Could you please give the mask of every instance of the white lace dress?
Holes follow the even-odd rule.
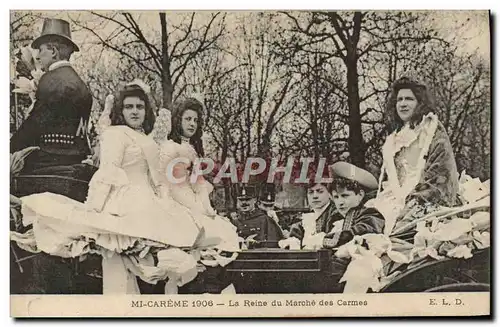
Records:
[[[217,215],[215,211],[211,206],[209,196],[214,187],[200,175],[194,183],[191,182],[191,176],[190,167],[196,161],[197,157],[196,151],[189,143],[185,142],[179,144],[171,140],[166,140],[161,144],[160,151],[160,163],[161,171],[165,173],[167,187],[162,191],[168,195],[162,195],[162,198],[171,198],[190,209],[193,213],[198,224],[203,229],[205,240],[203,241],[207,249],[211,248],[220,251],[235,252],[239,251],[238,236],[236,232],[236,227],[223,217]],[[177,184],[172,178],[172,176],[177,179],[183,179],[185,180]]]
[[[101,135],[101,160],[99,169],[91,179],[88,197],[84,204],[61,195],[50,193],[33,194],[22,198],[23,225],[28,226],[32,224],[33,228],[24,235],[13,233],[10,237],[26,249],[30,248],[33,252],[42,251],[52,255],[63,257],[76,257],[91,253],[103,254],[104,287],[104,292],[121,293],[137,293],[138,290],[130,273],[137,275],[146,281],[152,283],[167,277],[170,270],[180,274],[189,272],[187,277],[180,280],[178,284],[183,284],[196,277],[196,262],[191,255],[181,250],[195,247],[202,231],[190,211],[182,205],[170,198],[159,199],[158,195],[164,181],[158,170],[158,147],[152,139],[125,126],[111,126]],[[159,262],[155,267],[150,251],[153,247],[163,251],[158,253]]]

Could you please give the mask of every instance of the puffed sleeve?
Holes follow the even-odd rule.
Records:
[[[99,168],[91,180],[89,186],[89,192],[86,203],[89,207],[101,212],[112,187],[119,187],[129,183],[128,177],[122,167],[122,163],[126,146],[126,137],[119,129],[109,128],[100,136],[100,164]]]
[[[212,184],[207,181],[203,176],[199,176],[195,184],[191,184],[193,190],[196,195],[196,199],[200,202],[204,212],[205,213],[211,216],[216,214],[216,212],[213,208],[210,201],[210,195],[214,188]]]
[[[161,177],[159,188],[161,197],[164,198],[170,195],[170,190],[171,182],[168,175],[171,172],[167,172],[167,168],[169,164],[172,160],[178,156],[176,149],[176,144],[172,141],[166,139],[160,144],[158,169]]]
[[[213,185],[208,181],[206,180],[204,176],[198,176],[196,183],[192,184],[193,191],[198,194],[209,195],[214,189]]]
[[[193,210],[201,211],[201,203],[197,203],[192,189],[189,185],[189,172],[188,168],[191,164],[188,157],[181,152],[182,148],[176,143],[170,140],[166,140],[162,145],[160,149],[160,170],[163,176],[163,182],[160,188],[161,197],[171,197],[181,204]],[[186,162],[177,162],[173,167],[169,167],[172,161],[181,157]],[[174,182],[173,178],[178,179],[186,178],[186,181],[178,184]]]

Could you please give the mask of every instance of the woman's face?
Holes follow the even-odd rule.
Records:
[[[198,115],[196,111],[192,110],[185,110],[182,116],[182,124],[181,122],[182,129],[182,133],[184,137],[191,138],[196,132],[198,125]]]
[[[405,123],[410,121],[414,113],[418,103],[416,97],[411,89],[402,89],[398,91],[396,105],[397,113],[401,120]]]
[[[134,129],[138,129],[143,125],[145,118],[146,111],[145,102],[138,97],[126,97],[123,102],[123,111],[122,111],[126,124],[130,127]]]

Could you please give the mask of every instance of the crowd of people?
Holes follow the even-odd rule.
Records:
[[[82,203],[64,195],[46,192],[17,197],[11,194],[11,205],[20,211],[23,225],[31,228],[23,233],[13,233],[12,239],[24,249],[45,253],[36,260],[47,270],[67,269],[65,261],[56,258],[75,258],[94,253],[102,256],[103,294],[140,294],[140,283],[161,284],[166,294],[176,294],[179,288],[196,280],[199,275],[213,267],[225,267],[236,259],[244,241],[251,237],[263,247],[280,247],[284,249],[334,249],[360,235],[375,233],[390,235],[397,226],[414,219],[411,214],[417,207],[430,213],[437,205],[450,206],[457,204],[458,174],[450,141],[434,110],[429,89],[414,76],[403,76],[393,83],[387,106],[392,131],[382,147],[383,160],[382,173],[378,180],[369,172],[348,162],[338,162],[328,167],[332,183],[311,182],[307,187],[307,198],[311,211],[302,215],[301,220],[285,231],[280,227],[279,218],[272,210],[271,195],[258,203],[244,186],[238,195],[238,212],[233,216],[221,216],[210,204],[210,194],[214,187],[201,176],[194,182],[171,183],[167,173],[170,164],[178,157],[188,158],[189,162],[177,163],[173,171],[176,177],[190,176],[193,162],[205,155],[203,147],[203,104],[191,97],[174,103],[171,114],[161,109],[163,119],[157,119],[149,98],[149,89],[139,79],[125,85],[108,99],[101,119],[98,160],[86,160],[90,153],[86,132],[92,104],[91,92],[69,63],[70,55],[79,48],[71,39],[69,24],[62,20],[46,18],[41,35],[31,46],[39,50],[38,59],[45,72],[38,85],[35,105],[30,115],[11,138],[11,157],[25,162],[18,174],[66,176],[90,180],[86,202]],[[64,281],[54,280],[46,283],[39,292],[64,293]],[[338,259],[334,268],[340,279],[347,263]],[[218,292],[231,292],[231,281],[220,281]],[[212,278],[224,278],[222,273]]]

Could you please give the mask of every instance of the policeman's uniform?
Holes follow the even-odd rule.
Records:
[[[253,207],[250,211],[244,212],[238,212],[236,219],[233,219],[233,223],[237,228],[237,234],[245,240],[254,234],[253,240],[258,241],[253,247],[278,247],[277,242],[283,238],[283,233],[280,227],[272,218],[268,216],[267,212],[259,208]],[[252,197],[247,194],[244,188],[238,198],[243,199],[249,199]]]

